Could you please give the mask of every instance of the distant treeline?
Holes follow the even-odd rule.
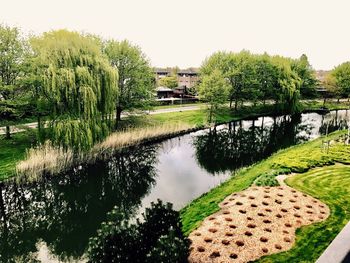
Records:
[[[25,117],[36,117],[38,122],[38,134],[41,141],[49,139],[56,143],[70,148],[83,149],[89,148],[95,143],[117,128],[122,112],[151,107],[154,100],[155,80],[153,70],[148,59],[141,49],[127,41],[105,40],[98,36],[64,30],[50,31],[37,36],[25,37],[19,28],[0,25],[0,122],[7,126],[7,138],[11,137],[9,127]],[[298,59],[285,58],[280,56],[258,55],[243,51],[239,53],[227,52],[218,52],[205,59],[200,70],[200,81],[196,91],[203,100],[208,101],[212,110],[229,101],[232,108],[236,109],[245,101],[264,103],[268,100],[273,100],[280,110],[287,112],[298,112],[298,101],[301,97],[306,98],[315,96],[317,83],[315,74],[305,54]],[[349,97],[350,70],[349,61],[334,69],[327,77],[324,85],[331,95],[341,97]]]

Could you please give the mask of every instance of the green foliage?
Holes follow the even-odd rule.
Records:
[[[332,70],[329,77],[332,84],[339,89],[339,93],[340,97],[344,97],[348,98],[350,95],[350,62],[345,62],[343,63]]]
[[[240,102],[242,105],[245,100],[253,101],[255,103],[260,100],[264,104],[267,99],[275,100],[275,105],[282,106],[279,110],[289,113],[299,112],[298,103],[300,92],[301,79],[306,77],[306,69],[298,71],[293,69],[293,60],[278,56],[272,57],[266,54],[262,55],[254,55],[247,51],[243,51],[239,53],[225,52],[217,52],[203,62],[201,69],[202,78],[210,74],[215,70],[219,70],[225,80],[227,80],[230,86],[228,97],[231,107],[234,101],[234,107],[236,111]],[[302,72],[305,76],[301,76]]]
[[[119,75],[118,88],[118,93],[119,95],[115,107],[117,111],[117,121],[120,121],[120,115],[123,110],[129,110],[144,108],[149,106],[153,100],[154,87],[155,89],[153,71],[148,60],[139,47],[133,45],[126,40],[120,42],[112,40],[105,42],[104,51],[108,58],[111,65],[117,67]]]
[[[20,118],[25,115],[26,109],[28,103],[26,94],[19,83],[24,74],[23,69],[23,64],[26,54],[26,44],[18,28],[14,27],[14,28],[0,25],[0,119],[7,122],[7,132],[6,137],[10,139],[10,132],[9,125]]]
[[[198,91],[200,99],[208,103],[209,104],[208,111],[209,119],[209,123],[211,123],[213,118],[219,107],[223,105],[226,101],[228,93],[228,86],[225,80],[221,74],[219,70],[214,70],[211,74],[204,76],[199,87],[199,91]]]
[[[100,42],[97,38],[63,30],[45,33],[40,37],[31,39],[32,46],[36,56],[35,65],[42,76],[39,82],[43,87],[37,92],[39,95],[38,100],[45,99],[49,105],[50,115],[50,121],[48,134],[53,138],[55,142],[64,146],[79,149],[87,149],[106,135],[108,128],[108,124],[113,117],[114,108],[114,104],[117,97],[117,71],[109,63],[105,56],[102,54]]]
[[[301,80],[300,87],[300,93],[302,98],[314,98],[316,95],[316,87],[317,81],[315,76],[315,72],[309,62],[307,57],[304,53],[299,59],[296,59],[292,61],[292,68],[298,75]]]
[[[188,248],[189,244],[187,238],[184,237],[181,230],[181,224],[179,220],[179,212],[172,210],[171,203],[163,204],[159,199],[157,203],[152,203],[150,208],[147,208],[143,216],[142,223],[139,219],[136,224],[130,225],[128,222],[128,218],[124,218],[123,214],[117,213],[115,208],[108,216],[108,222],[102,223],[102,226],[98,233],[97,237],[91,238],[89,244],[88,254],[90,262],[186,262],[188,255]]]
[[[276,175],[273,173],[266,172],[268,173],[264,173],[257,178],[255,182],[255,185],[260,186],[278,186],[279,184],[277,180],[276,179]]]
[[[159,84],[160,86],[164,86],[172,89],[178,87],[178,81],[176,76],[168,76],[164,77],[159,80]]]

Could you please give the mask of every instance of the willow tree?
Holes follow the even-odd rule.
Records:
[[[102,52],[100,42],[97,38],[63,30],[47,32],[39,37],[33,38],[31,42],[34,51],[37,57],[36,65],[42,73],[41,86],[40,90],[50,106],[49,136],[53,141],[62,145],[78,149],[85,149],[91,147],[93,143],[99,140],[108,134],[113,116],[114,106],[117,96],[117,70],[109,64],[108,60]]]
[[[132,110],[145,108],[153,101],[155,84],[154,81],[154,74],[149,62],[144,54],[139,47],[134,46],[125,40],[120,42],[111,40],[105,44],[105,52],[107,55],[112,66],[116,66],[118,68],[119,78],[118,85],[119,95],[115,105],[116,113],[116,128],[118,123],[121,118],[122,111],[127,110],[131,111]]]
[[[277,107],[278,105],[281,111],[288,113],[295,113],[299,111],[299,103],[300,93],[301,79],[296,71],[292,70],[291,63],[292,60],[284,57],[279,56],[275,56],[271,59],[277,74],[276,75],[277,77],[275,87],[276,91],[274,97],[275,103]]]

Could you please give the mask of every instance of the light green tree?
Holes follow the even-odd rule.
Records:
[[[162,86],[163,86],[173,89],[177,87],[178,87],[178,81],[176,76],[168,76],[161,78],[159,81],[159,85]]]
[[[97,141],[101,139],[109,133],[113,115],[115,102],[117,99],[117,70],[110,65],[108,60],[102,52],[102,48],[99,41],[94,37],[83,35],[76,32],[72,32],[64,30],[59,30],[45,33],[41,36],[32,39],[31,42],[36,59],[34,65],[37,67],[41,77],[39,85],[41,85],[40,92],[41,96],[47,100],[50,112],[50,123],[48,129],[48,137],[61,145],[78,149],[85,149],[90,147]]]
[[[10,124],[19,119],[24,113],[27,102],[25,94],[20,83],[20,79],[23,78],[23,70],[22,66],[25,59],[27,49],[25,40],[23,38],[19,29],[15,27],[12,28],[4,25],[0,25],[0,118],[6,125],[6,138],[11,139]]]
[[[111,65],[118,68],[119,78],[118,85],[119,95],[115,105],[116,113],[116,121],[115,126],[117,127],[118,123],[120,120],[122,111],[127,110],[141,109],[149,106],[154,99],[155,81],[153,71],[148,60],[139,47],[133,45],[129,42],[125,40],[120,42],[114,40],[106,41],[104,50],[108,57]]]
[[[204,76],[201,83],[200,83],[198,92],[200,99],[208,103],[208,117],[209,123],[212,123],[217,114],[217,110],[227,101],[229,88],[228,84],[226,80],[222,75],[222,73],[218,70],[214,70],[211,74]]]
[[[342,97],[349,98],[350,94],[350,62],[345,62],[335,67],[331,72],[331,76],[334,80],[335,87],[336,86],[339,90],[339,95]]]

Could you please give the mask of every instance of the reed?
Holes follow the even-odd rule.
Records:
[[[149,126],[142,128],[134,128],[123,130],[125,131],[116,132],[110,135],[102,142],[96,145],[91,151],[93,155],[99,154],[114,150],[136,145],[151,140],[163,138],[165,136],[169,136],[177,134],[181,132],[187,131],[195,127],[194,126],[184,123],[179,122],[177,123],[164,124],[160,125]]]
[[[29,149],[26,154],[26,158],[18,163],[16,167],[17,181],[32,181],[39,180],[44,174],[55,175],[71,169],[79,164],[88,163],[92,163],[98,159],[108,158],[110,156],[117,150],[127,147],[136,145],[145,142],[163,138],[181,133],[193,129],[194,126],[178,122],[176,123],[149,126],[142,128],[133,128],[111,134],[103,141],[97,144],[90,150],[86,152],[75,152],[70,149],[66,149],[62,147],[55,146],[49,141],[37,147]]]
[[[26,158],[18,163],[16,167],[16,172],[18,176],[16,178],[17,181],[25,181],[29,182],[34,181],[40,178],[45,174],[57,174],[62,172],[68,168],[73,166],[75,160],[73,151],[69,149],[65,149],[61,147],[54,146],[50,141],[46,141],[45,143],[36,147],[29,149],[26,154]]]

